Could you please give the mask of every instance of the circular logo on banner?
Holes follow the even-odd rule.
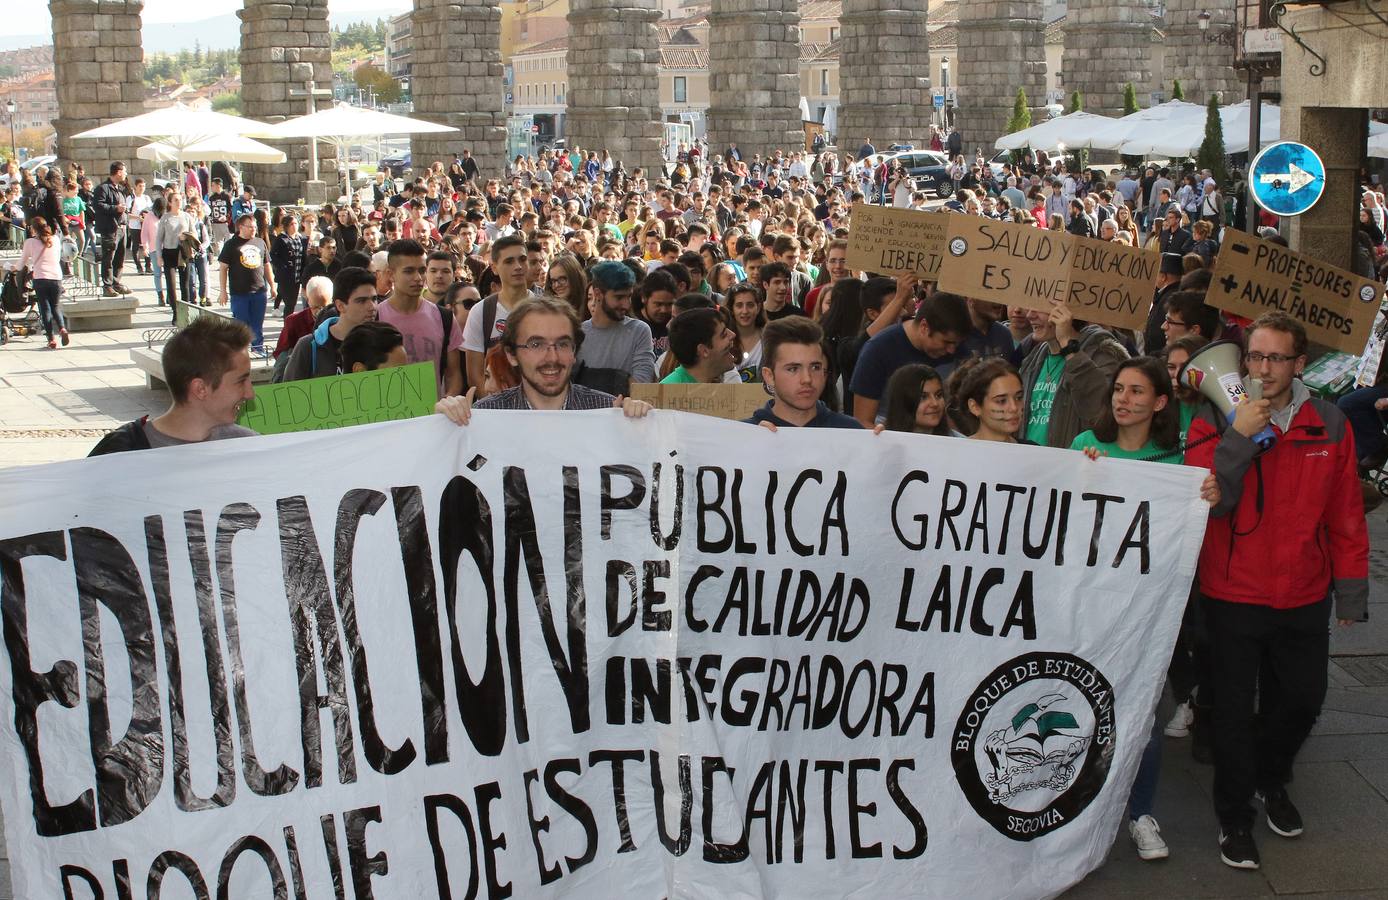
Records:
[[[1378,289],[1375,285],[1363,285],[1360,290],[1360,298],[1363,303],[1372,303],[1377,299]]]
[[[996,668],[967,700],[952,736],[951,759],[958,783],[975,811],[1003,835],[1017,841],[1029,841],[1062,827],[1077,818],[1101,791],[1112,763],[1116,738],[1113,688],[1092,664],[1071,654],[1038,652],[1017,657]]]
[[[948,247],[949,252],[954,256],[958,257],[964,255],[968,249],[967,241],[961,237],[956,237],[949,242]]]

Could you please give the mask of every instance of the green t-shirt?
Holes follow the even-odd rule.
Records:
[[[1070,450],[1084,450],[1091,447],[1112,458],[1139,460],[1155,462],[1180,464],[1183,460],[1179,450],[1175,448],[1165,451],[1150,440],[1142,447],[1134,451],[1124,450],[1115,442],[1105,442],[1099,441],[1092,430],[1079,434],[1071,443]]]
[[[1179,439],[1184,446],[1190,427],[1198,411],[1198,404],[1192,403],[1180,402],[1179,406],[1180,414],[1180,424]]]
[[[1033,387],[1030,400],[1029,415],[1025,431],[1025,438],[1041,446],[1046,446],[1053,405],[1066,359],[1065,355],[1052,353],[1048,355]]]
[[[684,366],[679,366],[659,382],[662,384],[683,384],[698,383],[698,380],[691,375]]]

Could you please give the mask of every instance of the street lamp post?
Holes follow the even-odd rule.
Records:
[[[8,116],[11,139],[11,158],[14,162],[18,163],[14,124],[14,119],[17,113],[18,106],[12,97],[7,102],[6,108]]]
[[[950,124],[950,120],[949,81],[949,59],[946,55],[941,61],[942,87],[944,99],[943,114],[944,125],[947,129]]]

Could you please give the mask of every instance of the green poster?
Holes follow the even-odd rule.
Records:
[[[264,435],[343,427],[354,425],[410,418],[431,414],[438,399],[434,365],[427,362],[392,368],[260,386],[255,389],[255,398],[246,404],[238,418],[238,424]]]

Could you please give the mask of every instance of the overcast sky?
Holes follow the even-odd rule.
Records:
[[[242,0],[199,0],[195,6],[196,16],[190,16],[188,0],[145,0],[143,21],[147,23],[161,23],[200,20],[232,12],[242,7]],[[47,3],[34,0],[5,0],[5,5],[14,7],[6,10],[5,29],[12,34],[43,34],[51,32],[51,23]],[[330,10],[335,13],[347,13],[364,10],[397,9],[402,12],[412,6],[412,0],[330,0]]]

